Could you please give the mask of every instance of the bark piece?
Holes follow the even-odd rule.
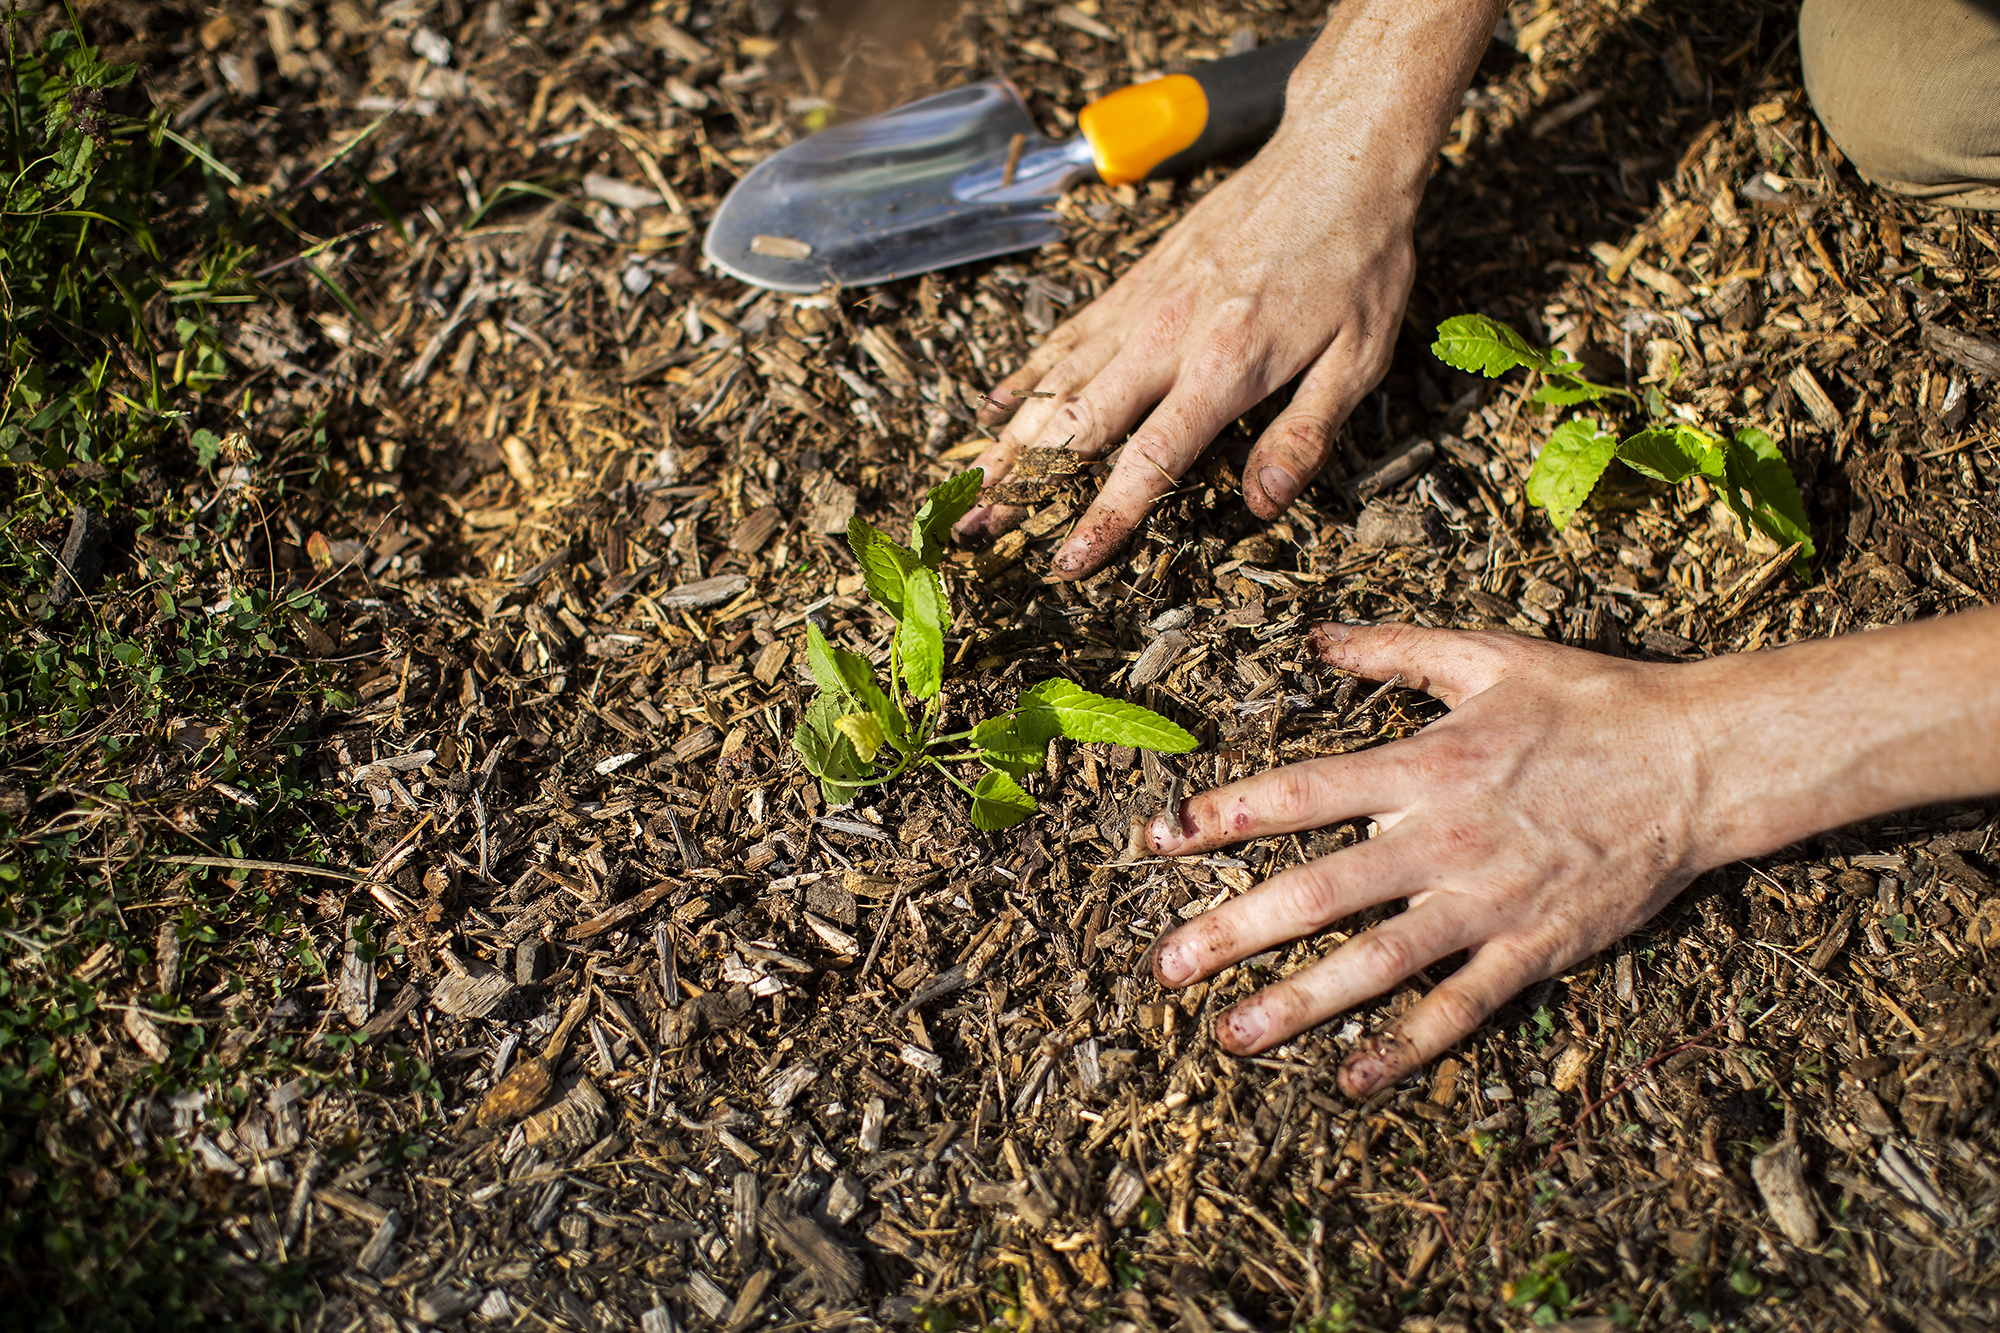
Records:
[[[701,609],[722,604],[737,596],[750,586],[749,577],[739,574],[717,575],[693,583],[683,584],[662,593],[654,598],[655,604],[668,611]]]
[[[1970,371],[2000,380],[2000,340],[1947,328],[1941,325],[1928,323],[1922,329],[1922,343],[1941,356]]]
[[[1771,1149],[1754,1157],[1751,1163],[1751,1174],[1773,1219],[1791,1242],[1802,1247],[1815,1246],[1819,1238],[1819,1227],[1796,1142],[1788,1139]]]
[[[837,1307],[848,1304],[861,1288],[863,1273],[859,1259],[808,1217],[799,1214],[778,1198],[765,1202],[760,1216],[765,1237],[802,1267],[815,1289],[815,1304],[825,1307]]]
[[[1355,545],[1369,549],[1427,546],[1440,544],[1436,520],[1427,508],[1412,506],[1395,506],[1371,503],[1361,512],[1356,522]]]
[[[47,596],[49,607],[59,609],[77,597],[87,595],[95,585],[104,567],[103,549],[112,532],[104,518],[85,506],[78,505],[73,510],[71,522]]]
[[[561,1101],[531,1116],[522,1123],[528,1145],[548,1145],[549,1150],[561,1154],[573,1151],[593,1139],[607,1109],[605,1100],[592,1081],[587,1077],[579,1080]]]
[[[494,971],[449,975],[438,983],[432,992],[432,1002],[438,1009],[461,1018],[483,1018],[490,1014],[516,990],[515,983],[502,974]]]

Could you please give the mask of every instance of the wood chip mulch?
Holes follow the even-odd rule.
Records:
[[[1264,411],[1221,440],[1109,571],[1074,587],[1043,576],[1102,468],[1044,485],[1023,530],[953,559],[952,708],[973,718],[1050,672],[1149,703],[1201,735],[1189,757],[1059,746],[1020,830],[974,835],[954,789],[921,778],[829,811],[791,752],[805,621],[876,657],[886,633],[838,536],[853,513],[892,528],[978,451],[979,396],[1221,177],[1073,192],[1067,244],[870,291],[781,297],[703,271],[698,234],[739,172],[818,122],[973,78],[1010,74],[1052,131],[1122,81],[1311,29],[1314,6],[984,2],[914,20],[851,6],[300,1],[253,10],[234,1],[198,16],[126,16],[157,102],[318,235],[394,219],[324,256],[365,320],[321,290],[295,307],[246,307],[231,352],[262,375],[254,432],[279,435],[322,412],[336,445],[325,501],[292,498],[240,557],[303,584],[337,568],[322,656],[345,664],[354,698],[308,759],[366,885],[274,872],[330,972],[274,959],[268,1013],[229,1010],[215,1041],[295,1041],[291,1076],[244,1075],[233,1102],[179,1108],[129,1090],[144,1041],[118,1038],[80,1088],[183,1144],[249,1281],[266,1265],[302,1260],[317,1292],[309,1326],[718,1330],[967,1321],[1145,1331],[1675,1327],[1970,1329],[2000,1320],[1995,819],[1991,802],[1889,818],[1708,875],[1645,932],[1519,998],[1451,1058],[1363,1105],[1335,1089],[1339,1055],[1422,993],[1416,984],[1257,1060],[1218,1053],[1209,1019],[1260,979],[1304,964],[1365,920],[1170,996],[1138,968],[1155,933],[1365,829],[1266,840],[1186,864],[1128,859],[1129,827],[1173,791],[1406,735],[1440,708],[1318,667],[1302,634],[1328,616],[1496,628],[1662,660],[1755,649],[1984,604],[1997,590],[1996,223],[1893,200],[1861,183],[1819,131],[1799,88],[1791,6],[1747,0],[1684,8],[1571,0],[1514,6],[1441,157],[1419,231],[1420,278],[1394,371],[1343,434],[1341,461],[1278,523],[1251,519],[1233,477]],[[1800,479],[1821,557],[1804,585],[1706,491],[1610,493],[1560,536],[1526,506],[1521,481],[1546,428],[1515,385],[1459,377],[1424,354],[1435,321],[1471,309],[1508,320],[1615,382],[1664,382],[1689,420],[1771,429]]]

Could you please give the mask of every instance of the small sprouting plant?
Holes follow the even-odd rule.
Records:
[[[1797,547],[1793,569],[1804,578],[1815,550],[1796,483],[1775,442],[1765,432],[1747,427],[1726,438],[1672,418],[1657,391],[1642,401],[1628,390],[1592,382],[1579,374],[1583,367],[1554,350],[1533,348],[1518,332],[1483,315],[1459,315],[1440,323],[1432,353],[1453,368],[1494,378],[1520,367],[1542,376],[1543,382],[1528,399],[1532,403],[1558,408],[1623,399],[1631,410],[1643,413],[1647,424],[1621,435],[1607,430],[1595,417],[1575,416],[1556,426],[1536,460],[1526,484],[1528,501],[1545,509],[1557,530],[1564,528],[1614,460],[1647,477],[1673,486],[1706,477],[1738,520],[1786,548]]]
[[[1091,693],[1062,677],[1045,680],[1025,691],[1012,711],[950,735],[937,731],[943,715],[944,632],[951,615],[940,570],[951,528],[975,504],[984,473],[974,468],[931,489],[915,517],[910,546],[900,545],[858,517],[850,522],[847,542],[861,568],[868,593],[897,621],[889,652],[886,691],[869,659],[829,644],[817,626],[808,621],[808,663],[819,692],[803,711],[793,741],[830,805],[848,805],[860,788],[890,782],[921,763],[935,767],[972,798],[971,819],[975,827],[990,832],[1016,825],[1038,808],[1021,781],[1044,764],[1049,743],[1057,736],[1177,753],[1194,749],[1195,738],[1176,724],[1141,706]],[[970,787],[951,772],[947,763],[977,761],[988,770]],[[956,753],[939,753],[955,745],[966,747]]]
[[[1573,1297],[1568,1281],[1561,1275],[1573,1257],[1567,1251],[1556,1251],[1539,1259],[1534,1268],[1502,1286],[1502,1294],[1509,1308],[1526,1309],[1534,1325],[1552,1325],[1566,1316]]]

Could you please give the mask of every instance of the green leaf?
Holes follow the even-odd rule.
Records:
[[[917,513],[913,525],[911,543],[918,563],[934,570],[940,565],[948,551],[951,529],[976,504],[978,492],[983,484],[983,469],[974,468],[932,488]]]
[[[944,659],[943,631],[947,613],[941,580],[934,569],[917,565],[906,576],[904,614],[897,628],[897,642],[903,676],[911,695],[918,699],[933,699],[941,690]]]
[[[971,819],[975,827],[983,831],[997,831],[1017,825],[1033,814],[1038,807],[1034,799],[1007,773],[990,769],[975,785]]]
[[[1738,433],[1728,451],[1729,474],[1725,491],[1732,495],[1739,490],[1747,492],[1749,500],[1748,520],[1781,546],[1800,545],[1800,550],[1793,562],[1794,572],[1802,579],[1806,578],[1816,550],[1797,484],[1775,441],[1763,431],[1748,428]]]
[[[889,740],[898,750],[907,752],[909,745],[909,728],[907,719],[899,705],[885,694],[876,680],[873,667],[865,658],[830,645],[829,652],[843,685],[858,709],[843,709],[843,713],[865,710],[879,719]]]
[[[1046,763],[1048,742],[1062,732],[1054,710],[1044,706],[1030,706],[1014,713],[980,722],[972,730],[971,742],[982,762],[1020,779]]]
[[[1520,367],[1552,375],[1566,375],[1581,367],[1552,352],[1534,348],[1513,329],[1482,315],[1460,315],[1445,320],[1438,328],[1438,337],[1431,350],[1438,359],[1455,368],[1493,378]]]
[[[851,744],[857,757],[864,763],[872,762],[887,738],[880,719],[870,712],[859,712],[834,719],[834,726]]]
[[[1616,396],[1633,397],[1627,390],[1598,384],[1575,376],[1557,375],[1549,379],[1529,397],[1531,403],[1560,406],[1569,406]]]
[[[907,571],[916,566],[916,555],[858,517],[850,520],[847,537],[848,544],[860,566],[869,595],[900,621],[904,616],[904,584]]]
[[[821,695],[803,710],[793,738],[794,749],[801,755],[809,772],[821,780],[823,794],[830,805],[843,805],[852,802],[856,788],[850,784],[866,776],[870,770],[856,755],[850,742],[836,725],[840,717],[839,706],[831,696]]]
[[[842,703],[851,700],[852,696],[833,657],[835,650],[831,647],[816,624],[809,619],[807,623],[808,651],[808,664],[814,679],[823,695]],[[852,708],[842,708],[840,712],[852,712]]]
[[[1035,715],[1044,711],[1052,717],[1061,734],[1077,741],[1111,743],[1177,754],[1196,748],[1196,738],[1171,721],[1139,705],[1091,693],[1062,677],[1043,681],[1023,694],[1019,714],[1038,726]]]
[[[1578,418],[1563,422],[1552,434],[1537,458],[1525,487],[1529,501],[1546,509],[1552,525],[1561,531],[1589,495],[1617,449],[1616,437],[1603,432],[1594,421]]]
[[[1723,452],[1717,440],[1703,432],[1682,426],[1640,431],[1617,445],[1615,456],[1623,463],[1641,474],[1669,484],[1680,484],[1697,475],[1706,476],[1719,482],[1724,476]]]

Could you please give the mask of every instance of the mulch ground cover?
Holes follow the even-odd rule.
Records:
[[[1006,834],[976,834],[954,787],[916,778],[829,810],[788,742],[804,700],[804,625],[876,658],[889,640],[841,535],[854,514],[891,530],[978,452],[980,396],[1224,175],[1071,193],[1065,244],[875,289],[793,297],[746,287],[701,265],[700,232],[746,166],[823,123],[979,77],[1013,77],[1052,133],[1123,81],[1312,30],[1314,6],[986,0],[957,7],[414,0],[106,4],[83,16],[183,134],[242,178],[230,191],[336,243],[313,260],[328,281],[226,311],[231,381],[192,423],[247,444],[324,430],[330,462],[316,489],[267,495],[252,467],[218,501],[254,515],[224,551],[234,581],[316,588],[331,611],[286,650],[338,669],[352,707],[317,713],[303,763],[345,878],[223,854],[177,883],[238,880],[288,910],[304,950],[269,950],[263,969],[118,956],[90,977],[122,1009],[59,1051],[67,1084],[36,1133],[60,1172],[139,1171],[200,1206],[234,1285],[304,1284],[298,1327],[714,1330],[1003,1324],[1145,1330],[1770,1327],[1957,1330],[2000,1321],[1995,806],[1897,815],[1707,875],[1640,935],[1519,997],[1448,1059],[1363,1104],[1336,1089],[1339,1056],[1418,997],[1426,977],[1256,1060],[1216,1050],[1211,1016],[1368,923],[1360,920],[1168,995],[1137,966],[1157,932],[1367,830],[1347,825],[1181,863],[1130,856],[1130,827],[1175,791],[1410,734],[1441,706],[1319,666],[1303,635],[1324,617],[1508,629],[1626,655],[1680,661],[1907,621],[1993,600],[2000,538],[1996,223],[1888,198],[1860,182],[1819,128],[1801,92],[1790,5],[1527,2],[1511,10],[1440,157],[1419,228],[1419,280],[1393,371],[1343,433],[1340,460],[1276,523],[1248,515],[1234,474],[1265,415],[1222,438],[1107,571],[1074,586],[1046,578],[1047,560],[1105,470],[1041,467],[1023,529],[950,559],[949,705],[970,719],[1048,674],[1148,704],[1201,737],[1187,757],[1060,743],[1035,785],[1042,812]],[[1819,555],[1806,582],[1706,489],[1610,488],[1560,535],[1523,498],[1525,470],[1549,425],[1516,385],[1452,373],[1426,352],[1438,319],[1488,312],[1621,384],[1655,383],[1688,421],[1770,430],[1799,478]],[[202,1089],[161,1089],[149,994],[178,996],[214,1064]],[[140,790],[191,830],[233,798],[169,751]],[[143,938],[179,910],[173,897],[123,908]],[[251,720],[251,749],[296,719]]]

